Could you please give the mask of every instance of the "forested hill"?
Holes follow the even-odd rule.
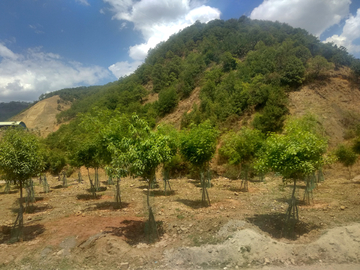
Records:
[[[284,117],[288,112],[287,103],[287,93],[295,90],[304,84],[326,76],[326,72],[345,66],[351,67],[355,80],[360,74],[360,61],[354,58],[342,47],[327,43],[323,44],[314,36],[299,28],[294,28],[284,23],[252,20],[242,15],[238,20],[232,19],[227,21],[215,20],[205,24],[199,22],[170,37],[167,41],[159,44],[149,52],[145,62],[131,75],[104,86],[61,90],[56,93],[64,96],[68,95],[73,102],[71,109],[61,112],[58,116],[58,121],[62,122],[74,119],[78,113],[90,112],[91,108],[106,109],[126,114],[136,113],[154,126],[159,120],[175,108],[180,100],[186,99],[197,88],[201,89],[199,106],[195,106],[181,117],[182,128],[188,126],[191,122],[200,123],[207,119],[220,126],[255,112],[251,125],[264,132],[277,131],[282,128]],[[152,93],[158,94],[158,99],[154,102],[147,102],[147,97]]]
[[[32,105],[32,104],[33,103],[12,101],[13,102],[6,103],[0,102],[0,121],[6,121],[10,119],[11,117],[16,115],[27,108]]]

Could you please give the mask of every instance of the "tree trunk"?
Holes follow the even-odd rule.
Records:
[[[99,175],[98,170],[100,168],[96,167],[95,167],[95,190],[98,191],[100,190],[100,188]]]
[[[286,220],[285,225],[287,228],[287,233],[291,233],[294,231],[295,225],[299,219],[298,212],[298,206],[297,201],[295,196],[296,186],[297,179],[294,179],[294,182],[292,194],[291,198],[289,202],[289,206],[286,213]]]
[[[23,239],[23,214],[24,210],[23,205],[23,184],[21,180],[20,182],[20,195],[19,206],[19,210],[18,215],[14,224],[12,232],[12,238],[15,238],[16,236],[16,239],[22,241]]]
[[[115,198],[116,206],[117,208],[121,208],[122,206],[121,198],[120,189],[120,184],[121,178],[119,177],[117,178],[116,187],[116,193]]]
[[[87,168],[89,181],[90,181],[90,190],[92,193],[93,198],[96,198],[96,190],[92,180],[90,176],[89,168]]]
[[[149,178],[148,182],[147,199],[147,204],[149,215],[148,224],[147,222],[149,241],[151,242],[156,241],[154,240],[158,239],[158,235],[156,223],[152,208],[150,205],[150,189],[153,183],[152,182],[153,180],[151,179],[155,179],[155,171],[154,171]]]
[[[211,205],[207,189],[207,185],[206,180],[204,177],[204,172],[203,174],[204,169],[202,167],[200,173],[200,178],[202,190],[202,203],[207,206],[209,206]]]

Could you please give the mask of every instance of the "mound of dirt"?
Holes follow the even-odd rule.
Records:
[[[247,228],[236,232],[227,238],[230,238],[224,242],[216,245],[205,245],[198,247],[182,247],[165,251],[165,257],[166,263],[169,269],[209,268],[220,269],[244,267],[264,265],[281,265],[285,266],[294,265],[311,264],[324,262],[331,263],[359,262],[360,258],[360,223],[332,229],[322,236],[316,241],[307,245],[299,244],[293,244],[277,241],[269,237]]]
[[[71,104],[67,104],[63,102],[58,95],[56,95],[38,102],[36,104],[20,114],[12,118],[13,121],[23,121],[29,129],[33,130],[39,133],[41,137],[45,137],[49,134],[56,131],[60,127],[57,123],[56,116],[59,113],[70,108]]]

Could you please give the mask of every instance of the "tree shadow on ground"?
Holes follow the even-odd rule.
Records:
[[[279,239],[280,238],[285,238],[295,240],[302,235],[308,233],[312,230],[320,228],[320,226],[313,224],[306,223],[298,220],[293,228],[289,228],[286,223],[286,215],[281,213],[282,214],[267,214],[255,215],[246,219],[249,222],[260,228],[263,231],[269,233],[271,237]]]
[[[45,232],[45,228],[44,225],[39,224],[35,224],[33,225],[25,225],[24,228],[23,234],[24,236],[23,241],[29,241],[33,240],[38,236]],[[0,237],[0,244],[1,244],[5,243],[10,244],[16,243],[16,241],[12,239],[11,238],[11,233],[13,228],[12,224],[11,226],[1,226]]]
[[[51,190],[47,191],[49,192],[46,192],[42,191],[38,193],[40,194],[44,194],[51,193],[53,191]]]
[[[77,197],[76,198],[79,200],[97,200],[101,198],[103,196],[101,195],[96,195],[95,197],[91,194],[79,194],[75,196]]]
[[[291,199],[292,198],[282,197],[281,198],[277,198],[276,201],[278,202],[285,203],[289,203],[289,202]]]
[[[106,186],[111,186],[116,185],[116,181],[117,180],[113,179],[113,183],[111,184],[108,183],[108,181],[101,181],[102,184]]]
[[[151,189],[151,190],[154,189],[160,188],[159,182],[155,182],[157,183],[154,183],[152,188]],[[138,190],[139,189],[145,190],[146,189],[147,191],[148,185],[147,184],[145,185],[138,186]]]
[[[194,185],[194,186],[198,188],[202,188],[201,181],[197,179],[188,179],[188,183],[190,183]],[[212,182],[210,187],[206,187],[209,188],[213,187],[213,186]]]
[[[241,187],[230,187],[229,190],[233,192],[248,192],[245,188],[240,186]]]
[[[103,192],[107,190],[107,187],[99,187],[97,191],[95,192]],[[87,192],[91,193],[92,192],[91,188],[86,189]]]
[[[349,182],[344,182],[341,184],[347,184],[345,185],[354,184],[360,184],[360,181],[353,181]]]
[[[33,198],[36,200],[32,203],[35,203],[39,201],[43,201],[44,199],[45,198],[40,196],[38,197]],[[24,197],[23,196],[22,201],[23,204],[26,203],[26,199],[28,198]],[[16,201],[17,204],[19,204],[20,200],[20,198],[17,198]]]
[[[193,209],[197,209],[209,207],[210,206],[206,204],[208,203],[205,203],[201,200],[194,200],[182,199],[178,199],[175,201],[182,203],[187,206],[192,208]]]
[[[124,237],[126,242],[131,245],[135,245],[141,243],[152,243],[151,238],[146,231],[147,231],[147,221],[125,220],[121,222],[119,227],[106,227],[105,233],[111,234],[120,237]],[[164,234],[163,223],[162,221],[156,221],[157,230],[159,238]]]
[[[52,206],[48,205],[39,206],[32,204],[30,206],[26,207],[24,207],[25,213],[36,213],[43,212],[49,209],[52,209]],[[13,207],[15,208],[11,208],[11,210],[12,212],[17,214],[19,211],[19,207]]]
[[[58,186],[50,187],[52,189],[59,189],[63,188],[63,185],[56,185]],[[64,186],[64,188],[65,188],[65,187]]]
[[[174,195],[176,194],[175,190],[167,190],[166,195],[165,195],[165,191],[163,190],[150,190],[150,196],[158,197],[162,196],[169,196]],[[145,191],[144,189],[143,194],[147,195],[147,190]]]
[[[119,208],[117,203],[116,202],[112,202],[106,201],[107,202],[96,203],[94,207],[90,207],[86,210],[111,210],[115,211],[119,209],[127,208],[130,204],[125,202],[122,202],[121,207]]]
[[[1,191],[3,192],[0,192],[1,195],[13,194],[18,193],[20,192],[17,190],[12,190],[8,192]]]

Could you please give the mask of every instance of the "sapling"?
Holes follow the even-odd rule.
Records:
[[[25,186],[27,194],[26,201],[26,210],[29,211],[30,211],[33,206],[32,203],[35,202],[35,198],[34,183],[32,179],[30,178],[26,183],[25,181]]]
[[[164,188],[165,197],[167,194],[167,185],[171,191],[171,186],[169,180],[169,174],[168,170],[164,169],[163,170],[163,174]]]
[[[5,179],[19,185],[20,189],[19,210],[16,220],[14,224],[12,234],[18,239],[23,239],[23,214],[24,210],[23,203],[23,187],[28,179],[37,175],[44,169],[44,164],[39,139],[28,131],[19,128],[9,128],[4,132],[0,142],[0,170],[4,178]]]
[[[96,198],[96,189],[94,185],[90,175],[89,168],[87,168],[89,181],[90,183],[90,190],[92,194],[93,198]]]
[[[82,176],[80,169],[79,168],[78,177],[78,183],[81,183],[83,181]]]
[[[224,136],[222,140],[223,142],[221,147],[219,150],[220,155],[224,157],[228,160],[229,164],[238,166],[240,168],[238,178],[241,176],[241,189],[246,192],[248,191],[248,184],[250,168],[252,168],[254,159],[261,148],[264,142],[264,135],[258,130],[244,127],[236,133],[234,132],[230,132]]]
[[[63,177],[62,178],[62,186],[64,187],[68,187],[67,176],[66,177],[66,173],[65,169],[62,173]]]
[[[317,173],[317,183],[319,183],[325,181],[325,178],[323,173],[322,168],[319,168],[318,172]]]
[[[121,178],[119,177],[117,177],[116,183],[115,198],[116,208],[121,208],[122,206],[121,198],[120,185]]]
[[[47,181],[47,177],[45,172],[43,179],[43,184],[42,182],[43,186],[44,193],[48,193],[49,191],[49,185]]]
[[[349,180],[351,177],[351,172],[352,166],[356,163],[358,156],[356,152],[354,152],[353,148],[343,145],[339,145],[335,152],[335,154],[339,162],[341,162],[344,166],[348,168],[349,176]]]
[[[4,191],[4,193],[5,193],[9,194],[10,192],[11,186],[11,182],[8,180],[6,180]]]
[[[293,227],[298,220],[298,202],[296,196],[296,185],[298,181],[309,175],[313,175],[315,171],[324,165],[326,160],[324,156],[327,147],[327,143],[325,139],[314,131],[310,124],[307,123],[307,118],[289,121],[286,125],[283,134],[272,134],[268,137],[261,153],[257,161],[256,168],[263,172],[269,169],[281,174],[286,181],[293,182],[293,189],[286,215],[286,223],[289,228]],[[314,179],[310,182],[308,187],[311,191]]]
[[[208,170],[210,161],[215,153],[218,133],[216,129],[212,127],[210,121],[206,121],[201,124],[197,125],[191,125],[189,130],[184,130],[181,137],[180,150],[181,154],[191,163],[200,170],[200,178],[202,190],[202,203],[205,205],[210,205],[210,200],[207,188],[209,181],[204,177],[204,173]]]
[[[306,183],[305,191],[304,193],[304,197],[303,199],[306,204],[309,205],[313,199],[313,191],[316,187],[317,178],[315,172],[311,173],[313,174],[307,175],[306,175],[304,180]]]
[[[113,177],[109,174],[108,176],[107,185],[114,185]]]
[[[96,191],[99,191],[100,189],[99,173],[98,170],[100,168],[96,167],[95,168],[95,181],[94,186]]]

